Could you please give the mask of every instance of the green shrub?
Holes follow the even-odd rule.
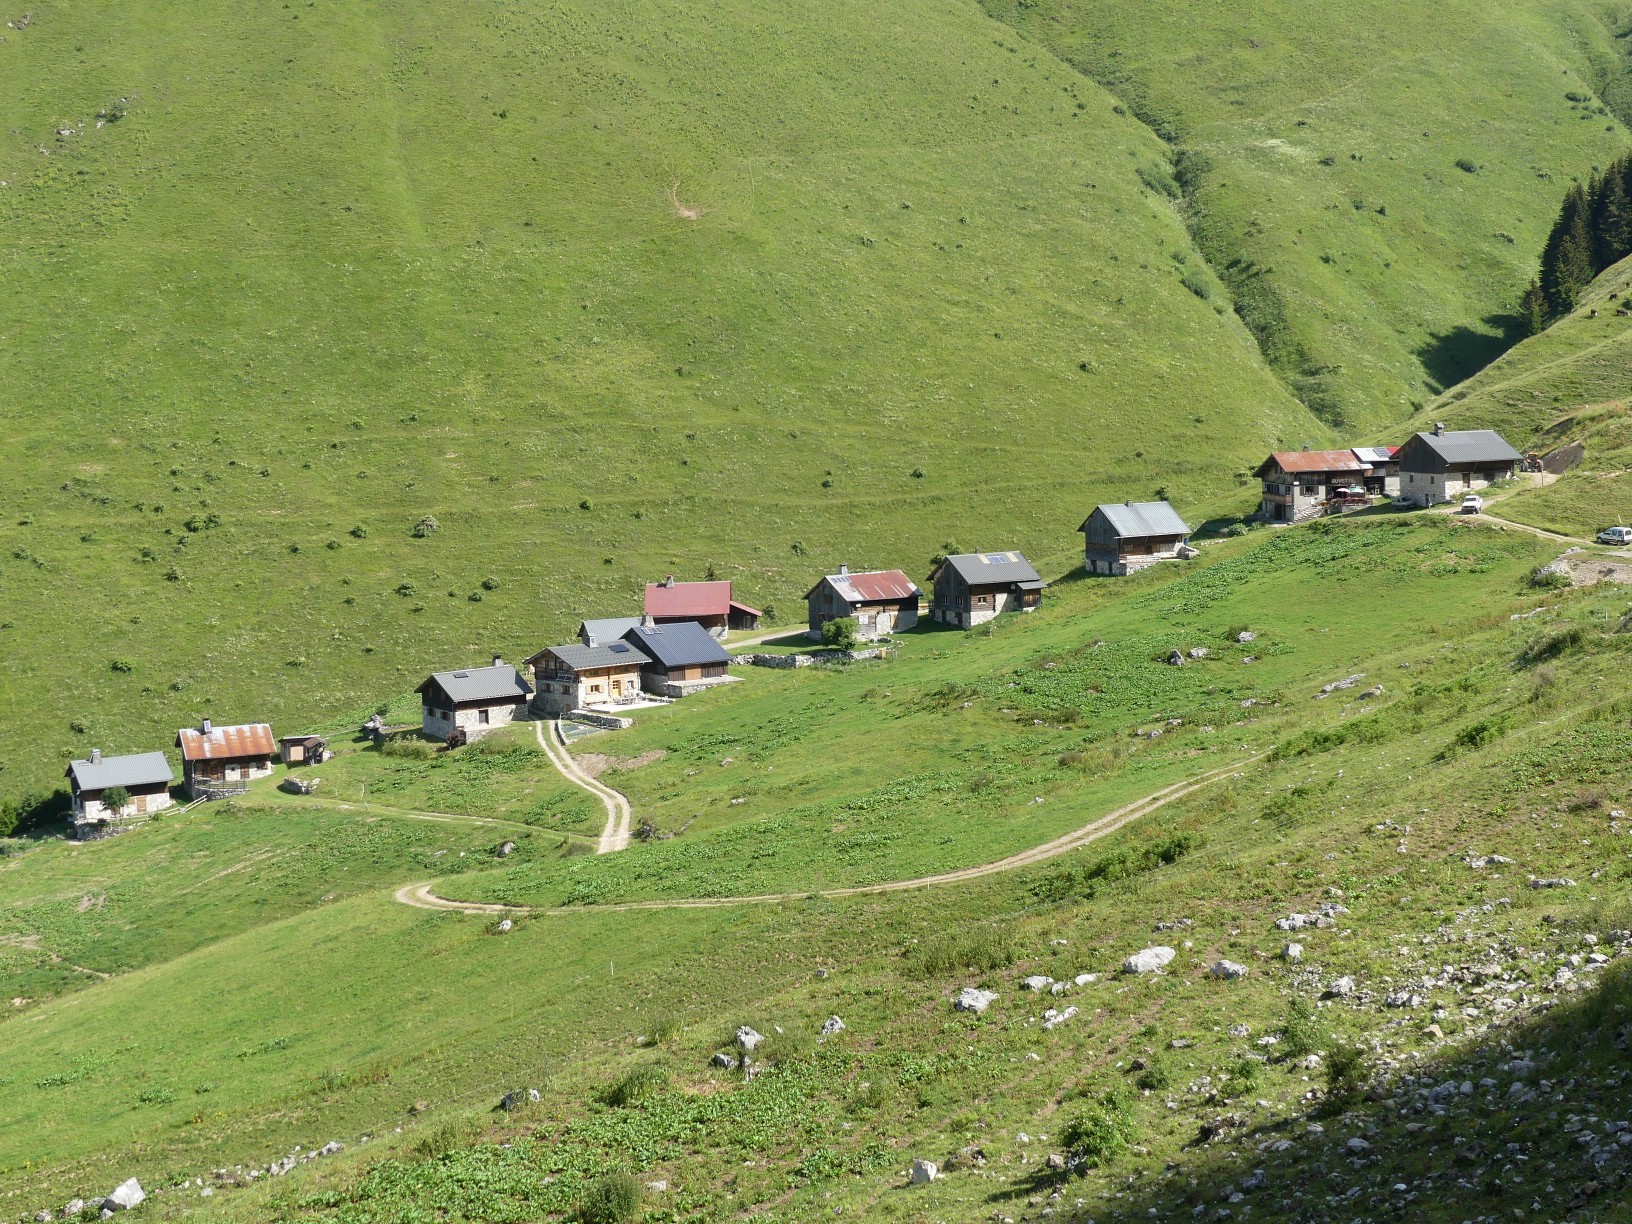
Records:
[[[1138,1132],[1125,1103],[1114,1098],[1108,1098],[1080,1110],[1068,1119],[1060,1133],[1060,1141],[1071,1164],[1079,1171],[1099,1166],[1123,1153],[1137,1138]]]
[[[773,1065],[795,1062],[808,1057],[816,1048],[815,1035],[804,1028],[786,1028],[784,1032],[769,1034],[756,1052],[763,1061]]]
[[[1547,590],[1556,590],[1573,586],[1572,576],[1567,572],[1545,565],[1536,567],[1529,579],[1530,586],[1536,589]]]
[[[430,760],[436,755],[434,746],[422,739],[409,737],[387,739],[380,744],[379,751],[384,756],[414,760]]]
[[[1309,1001],[1301,997],[1294,997],[1289,1004],[1287,1017],[1281,1028],[1282,1047],[1290,1058],[1300,1058],[1319,1051],[1325,1043],[1327,1034]]]
[[[623,1170],[606,1174],[586,1186],[579,1203],[578,1216],[582,1224],[628,1224],[635,1219],[640,1207],[641,1191],[640,1185],[632,1175]]]
[[[1145,1066],[1138,1072],[1134,1083],[1138,1089],[1150,1091],[1159,1091],[1169,1086],[1172,1081],[1171,1071],[1165,1059],[1155,1056],[1146,1059]]]
[[[470,1145],[481,1132],[484,1120],[474,1115],[466,1114],[450,1118],[432,1126],[416,1137],[410,1147],[411,1154],[421,1159],[436,1159]]]
[[[1009,935],[993,926],[979,930],[945,935],[908,953],[908,971],[913,977],[928,978],[963,972],[985,973],[1009,966],[1018,958],[1018,951]]]
[[[1369,1061],[1364,1050],[1356,1046],[1338,1045],[1327,1052],[1324,1068],[1326,1083],[1326,1094],[1323,1104],[1324,1111],[1330,1114],[1342,1113],[1358,1104],[1364,1092],[1369,1074]]]
[[[1227,1070],[1227,1084],[1229,1096],[1239,1096],[1252,1092],[1260,1083],[1262,1071],[1262,1064],[1259,1060],[1247,1055],[1241,1055],[1234,1060]]]
[[[603,1095],[605,1103],[616,1108],[624,1108],[640,1104],[661,1092],[669,1083],[668,1073],[661,1067],[649,1063],[633,1068],[607,1089]]]
[[[1459,729],[1454,738],[1456,746],[1469,749],[1475,749],[1486,746],[1497,739],[1507,730],[1508,720],[1505,716],[1492,716],[1478,720]]]
[[[1032,887],[1033,894],[1044,901],[1060,901],[1074,898],[1091,899],[1102,886],[1149,872],[1174,863],[1201,845],[1203,839],[1199,833],[1184,831],[1164,837],[1140,847],[1119,850],[1099,857],[1085,867],[1060,869],[1046,875]]]
[[[849,651],[855,649],[858,643],[856,619],[850,617],[843,617],[826,621],[822,627],[822,641],[825,646],[835,649]]]
[[[105,807],[116,814],[131,802],[131,795],[127,788],[118,785],[105,788],[102,792],[102,801]]]
[[[657,1045],[669,1040],[678,1035],[682,1030],[682,1024],[678,1018],[670,1016],[659,1016],[653,1018],[648,1025],[645,1035],[649,1044]]]
[[[440,529],[440,525],[433,515],[425,515],[415,524],[411,531],[412,538],[425,539]]]
[[[1555,660],[1561,656],[1575,651],[1582,647],[1586,639],[1586,632],[1581,625],[1572,625],[1529,644],[1519,655],[1517,661],[1520,666],[1533,666]]]

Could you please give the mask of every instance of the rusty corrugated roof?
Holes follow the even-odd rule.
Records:
[[[826,575],[827,580],[848,603],[903,600],[917,597],[921,594],[920,589],[902,570],[890,570]]]
[[[176,742],[181,751],[183,759],[188,761],[232,759],[275,755],[277,750],[271,727],[265,723],[212,727],[207,733],[198,728],[184,728],[179,731]]]
[[[1360,472],[1368,470],[1368,465],[1364,463],[1350,450],[1332,450],[1314,451],[1299,451],[1275,452],[1269,458],[1288,474],[1311,472]],[[1258,470],[1259,475],[1269,466],[1268,460]]]

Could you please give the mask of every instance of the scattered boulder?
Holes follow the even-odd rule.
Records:
[[[720,1052],[713,1055],[711,1062],[713,1066],[729,1070],[736,1070],[739,1065],[738,1059],[731,1054]]]
[[[1166,662],[1171,666],[1183,666],[1187,661],[1185,654],[1178,649],[1174,649],[1167,657]]]
[[[103,1200],[103,1211],[126,1211],[147,1201],[147,1191],[142,1190],[142,1184],[133,1177],[127,1182],[121,1182],[116,1190]]]
[[[1356,1136],[1346,1140],[1345,1147],[1350,1153],[1361,1155],[1371,1150],[1372,1145],[1365,1139]]]
[[[1192,648],[1187,652],[1190,659],[1195,660],[1203,659],[1209,656],[1210,652],[1207,647],[1198,646]]]
[[[1050,1031],[1059,1026],[1069,1021],[1079,1013],[1079,1009],[1074,1006],[1068,1006],[1062,1013],[1050,1008],[1045,1014],[1041,1027],[1046,1031]]]
[[[1000,997],[996,993],[972,987],[965,987],[959,991],[952,1004],[955,1010],[981,1014]]]
[[[746,1052],[753,1052],[763,1041],[765,1037],[749,1026],[743,1025],[736,1031],[735,1038],[736,1043]]]
[[[1305,947],[1299,942],[1287,942],[1282,951],[1283,959],[1295,963],[1301,960]]]
[[[1333,682],[1322,687],[1318,696],[1323,697],[1335,692],[1355,688],[1365,677],[1364,673],[1358,673]]]
[[[1045,1160],[1045,1167],[1052,1172],[1060,1172],[1065,1170],[1067,1161],[1062,1153],[1050,1153]]]
[[[343,1145],[336,1141],[331,1141],[319,1149],[318,1155],[326,1157],[337,1154],[343,1150]],[[540,1099],[536,1090],[529,1090],[529,1098],[535,1102]]]
[[[1221,959],[1209,968],[1210,976],[1224,980],[1234,980],[1244,977],[1247,972],[1247,967],[1242,964],[1225,959]]]
[[[846,1030],[846,1026],[842,1019],[836,1015],[832,1015],[822,1025],[820,1033],[824,1038]]]
[[[1159,971],[1172,961],[1176,955],[1174,948],[1163,946],[1154,946],[1142,950],[1126,958],[1122,966],[1123,973],[1141,974]]]
[[[512,841],[506,841],[496,848],[495,853],[497,857],[504,858],[510,856],[517,848],[516,843]]]
[[[1359,700],[1368,700],[1377,698],[1383,696],[1386,690],[1382,684],[1377,684],[1359,694]]]
[[[984,1167],[987,1161],[986,1155],[980,1147],[971,1145],[961,1149],[946,1161],[943,1167],[944,1172],[950,1172],[961,1169]]]
[[[1023,989],[1040,992],[1047,989],[1054,984],[1054,979],[1045,975],[1033,975],[1025,978],[1021,984]]]
[[[1563,877],[1553,878],[1543,878],[1531,877],[1530,886],[1534,889],[1547,889],[1567,887],[1576,887],[1576,882],[1572,879]]]
[[[86,1205],[84,1199],[76,1198],[69,1201],[62,1210],[60,1218],[67,1219],[80,1215],[84,1210]]]
[[[1237,643],[1243,644],[1247,644],[1255,641],[1258,635],[1252,631],[1243,630],[1236,635],[1235,639]]]
[[[915,1158],[911,1165],[910,1178],[912,1184],[927,1184],[937,1179],[940,1174],[939,1166],[933,1162]]]
[[[509,917],[500,921],[497,928],[500,933],[507,933],[513,929],[513,922]]]
[[[1350,976],[1342,976],[1331,983],[1326,992],[1331,997],[1347,997],[1354,993],[1355,986],[1354,979]]]

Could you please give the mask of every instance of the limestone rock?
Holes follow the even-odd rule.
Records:
[[[1023,989],[1039,992],[1045,990],[1054,984],[1054,979],[1045,975],[1032,975],[1024,979],[1021,984]]]
[[[1131,955],[1123,962],[1122,969],[1124,973],[1141,974],[1159,971],[1172,961],[1177,954],[1173,948],[1165,946],[1153,946]]]
[[[1247,972],[1247,967],[1242,964],[1225,959],[1221,959],[1209,968],[1210,976],[1224,980],[1234,980],[1244,977]]]
[[[845,1030],[846,1026],[842,1019],[836,1015],[832,1015],[823,1023],[820,1032],[823,1037],[834,1035]]]
[[[910,1177],[912,1184],[927,1184],[937,1179],[940,1173],[938,1165],[933,1162],[920,1159],[916,1159],[912,1162]]]
[[[147,1195],[136,1178],[131,1178],[120,1184],[103,1202],[103,1211],[119,1211],[132,1209],[146,1200]]]
[[[751,1052],[757,1048],[763,1041],[765,1037],[749,1026],[743,1025],[736,1031],[735,1038],[736,1042],[744,1051]]]
[[[1305,947],[1299,942],[1287,942],[1282,951],[1283,959],[1295,963],[1301,960]]]
[[[972,987],[962,988],[952,1002],[955,1010],[981,1014],[1000,997],[996,993]]]
[[[720,1052],[713,1055],[711,1062],[713,1066],[731,1070],[737,1069],[739,1065],[738,1059],[731,1054]]]

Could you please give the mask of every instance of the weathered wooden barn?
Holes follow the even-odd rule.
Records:
[[[313,734],[280,737],[279,741],[281,758],[284,764],[290,766],[298,766],[320,764],[328,757],[327,742],[324,737]]]
[[[1401,447],[1397,455],[1402,495],[1423,507],[1453,500],[1502,480],[1514,478],[1524,457],[1494,430],[1448,431],[1437,422],[1433,431],[1416,433]]]
[[[873,641],[899,631],[911,630],[917,625],[922,594],[918,586],[900,570],[851,572],[842,564],[837,574],[826,575],[806,593],[808,613],[808,637],[821,641],[823,625],[832,620],[849,617],[856,620],[858,639]]]
[[[1009,551],[955,555],[944,558],[929,576],[932,592],[931,618],[941,623],[966,628],[986,622],[1005,612],[1030,612],[1040,607],[1044,582],[1022,554]]]
[[[497,655],[490,666],[434,673],[416,689],[422,699],[422,731],[428,737],[445,740],[457,729],[463,731],[467,740],[473,740],[495,728],[507,725],[525,711],[532,691],[521,673]]]
[[[735,601],[730,581],[677,582],[671,574],[662,583],[646,584],[644,609],[645,615],[658,624],[691,622],[699,624],[715,638],[724,638],[729,630],[753,630],[759,627],[762,611]]]
[[[731,657],[707,629],[693,621],[662,624],[642,624],[628,631],[623,640],[647,657],[641,673],[644,690],[660,696],[678,698],[707,687],[733,680],[727,673]]]
[[[193,798],[220,797],[243,793],[249,780],[271,775],[278,748],[269,724],[259,723],[216,727],[208,718],[198,727],[178,730],[176,745],[181,751],[184,787]]]
[[[545,648],[526,660],[534,675],[534,710],[558,718],[577,709],[602,709],[637,701],[642,695],[642,668],[651,661],[643,651],[626,641],[617,639],[592,645],[573,643]]]
[[[88,759],[71,761],[65,773],[70,785],[72,831],[75,839],[90,839],[112,830],[119,821],[152,814],[173,805],[170,787],[174,774],[164,754],[158,751],[105,758],[99,749],[93,749]],[[127,795],[118,807],[111,806],[103,797],[116,788],[122,789]]]
[[[1085,568],[1090,574],[1127,575],[1161,561],[1195,554],[1188,544],[1191,530],[1167,501],[1130,502],[1098,505],[1078,530],[1085,535]]]

